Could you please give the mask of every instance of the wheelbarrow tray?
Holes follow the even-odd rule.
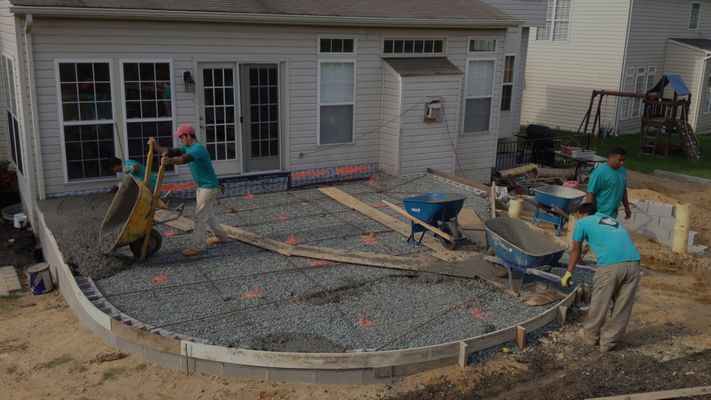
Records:
[[[545,185],[540,187],[534,188],[534,197],[536,202],[547,207],[551,207],[555,206],[566,212],[570,213],[575,212],[585,196],[585,192],[576,189],[555,185]]]
[[[487,241],[497,257],[509,263],[522,268],[535,268],[548,265],[556,265],[565,251],[568,247],[567,243],[546,233],[541,229],[517,218],[504,216],[491,219],[485,222]]]
[[[430,193],[425,194],[410,196],[403,198],[403,202],[406,212],[415,217],[432,226],[438,226],[437,221],[445,222],[456,217],[462,209],[466,196],[458,194],[446,193]]]
[[[106,254],[116,248],[128,245],[144,236],[146,232],[152,204],[152,194],[148,187],[131,175],[127,175],[122,181],[102,223],[100,237],[100,250]]]

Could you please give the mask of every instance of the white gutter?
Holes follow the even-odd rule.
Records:
[[[630,4],[628,12],[627,27],[625,37],[623,53],[622,66],[620,77],[621,77],[619,86],[618,90],[622,92],[625,90],[624,85],[625,73],[627,61],[627,52],[629,43],[629,39],[631,27],[632,14],[634,2],[634,0],[629,0]],[[618,134],[620,116],[620,112],[622,105],[618,97],[618,100],[615,108],[614,119],[614,123],[613,130],[614,134]]]
[[[706,69],[706,65],[711,58],[711,54],[706,53],[708,55],[701,60],[701,74],[698,86],[697,95],[694,104],[694,110],[695,112],[693,124],[693,129],[696,130],[698,126],[698,120],[700,116],[703,112],[701,108],[702,102],[701,103],[702,96],[702,92],[704,84],[707,74],[705,73]]]
[[[33,18],[32,14],[27,14],[24,30],[25,36],[25,50],[28,78],[31,119],[32,141],[33,142],[35,163],[37,170],[37,184],[39,191],[39,200],[43,200],[46,198],[43,162],[38,131],[39,127],[37,103],[37,97],[35,81],[32,38],[31,32],[33,24]]]
[[[239,13],[184,11],[130,9],[89,8],[75,7],[53,7],[13,6],[9,10],[16,14],[30,14],[54,17],[89,18],[135,19],[148,20],[176,20],[202,22],[233,22],[275,24],[304,25],[374,26],[434,28],[496,28],[520,25],[520,21],[515,19],[502,19],[498,20],[484,19],[424,19],[402,18],[325,16],[273,14]]]

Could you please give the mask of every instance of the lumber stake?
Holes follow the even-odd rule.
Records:
[[[463,342],[459,342],[459,356],[458,363],[461,368],[463,368],[467,366],[468,362],[468,358],[469,354],[468,349],[469,345],[465,342],[461,341]]]
[[[515,341],[517,346],[520,350],[524,350],[525,349],[525,345],[526,329],[520,325],[516,327],[516,336]]]

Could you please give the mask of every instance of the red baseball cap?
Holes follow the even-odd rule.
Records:
[[[184,135],[188,134],[194,136],[195,136],[195,128],[188,124],[183,124],[178,127],[178,129],[174,132],[174,136],[179,138]]]

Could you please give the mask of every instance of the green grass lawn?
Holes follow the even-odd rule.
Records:
[[[618,146],[624,148],[627,153],[625,165],[628,169],[646,173],[653,173],[655,169],[665,170],[677,173],[711,179],[711,134],[698,135],[702,155],[700,160],[687,160],[680,149],[666,157],[658,154],[653,157],[645,155],[639,155],[639,135],[624,135],[602,139],[593,139],[589,145],[601,156],[606,156],[611,149]],[[671,142],[673,148],[680,145],[679,137],[674,135]],[[660,137],[659,144],[666,143],[666,135]]]

